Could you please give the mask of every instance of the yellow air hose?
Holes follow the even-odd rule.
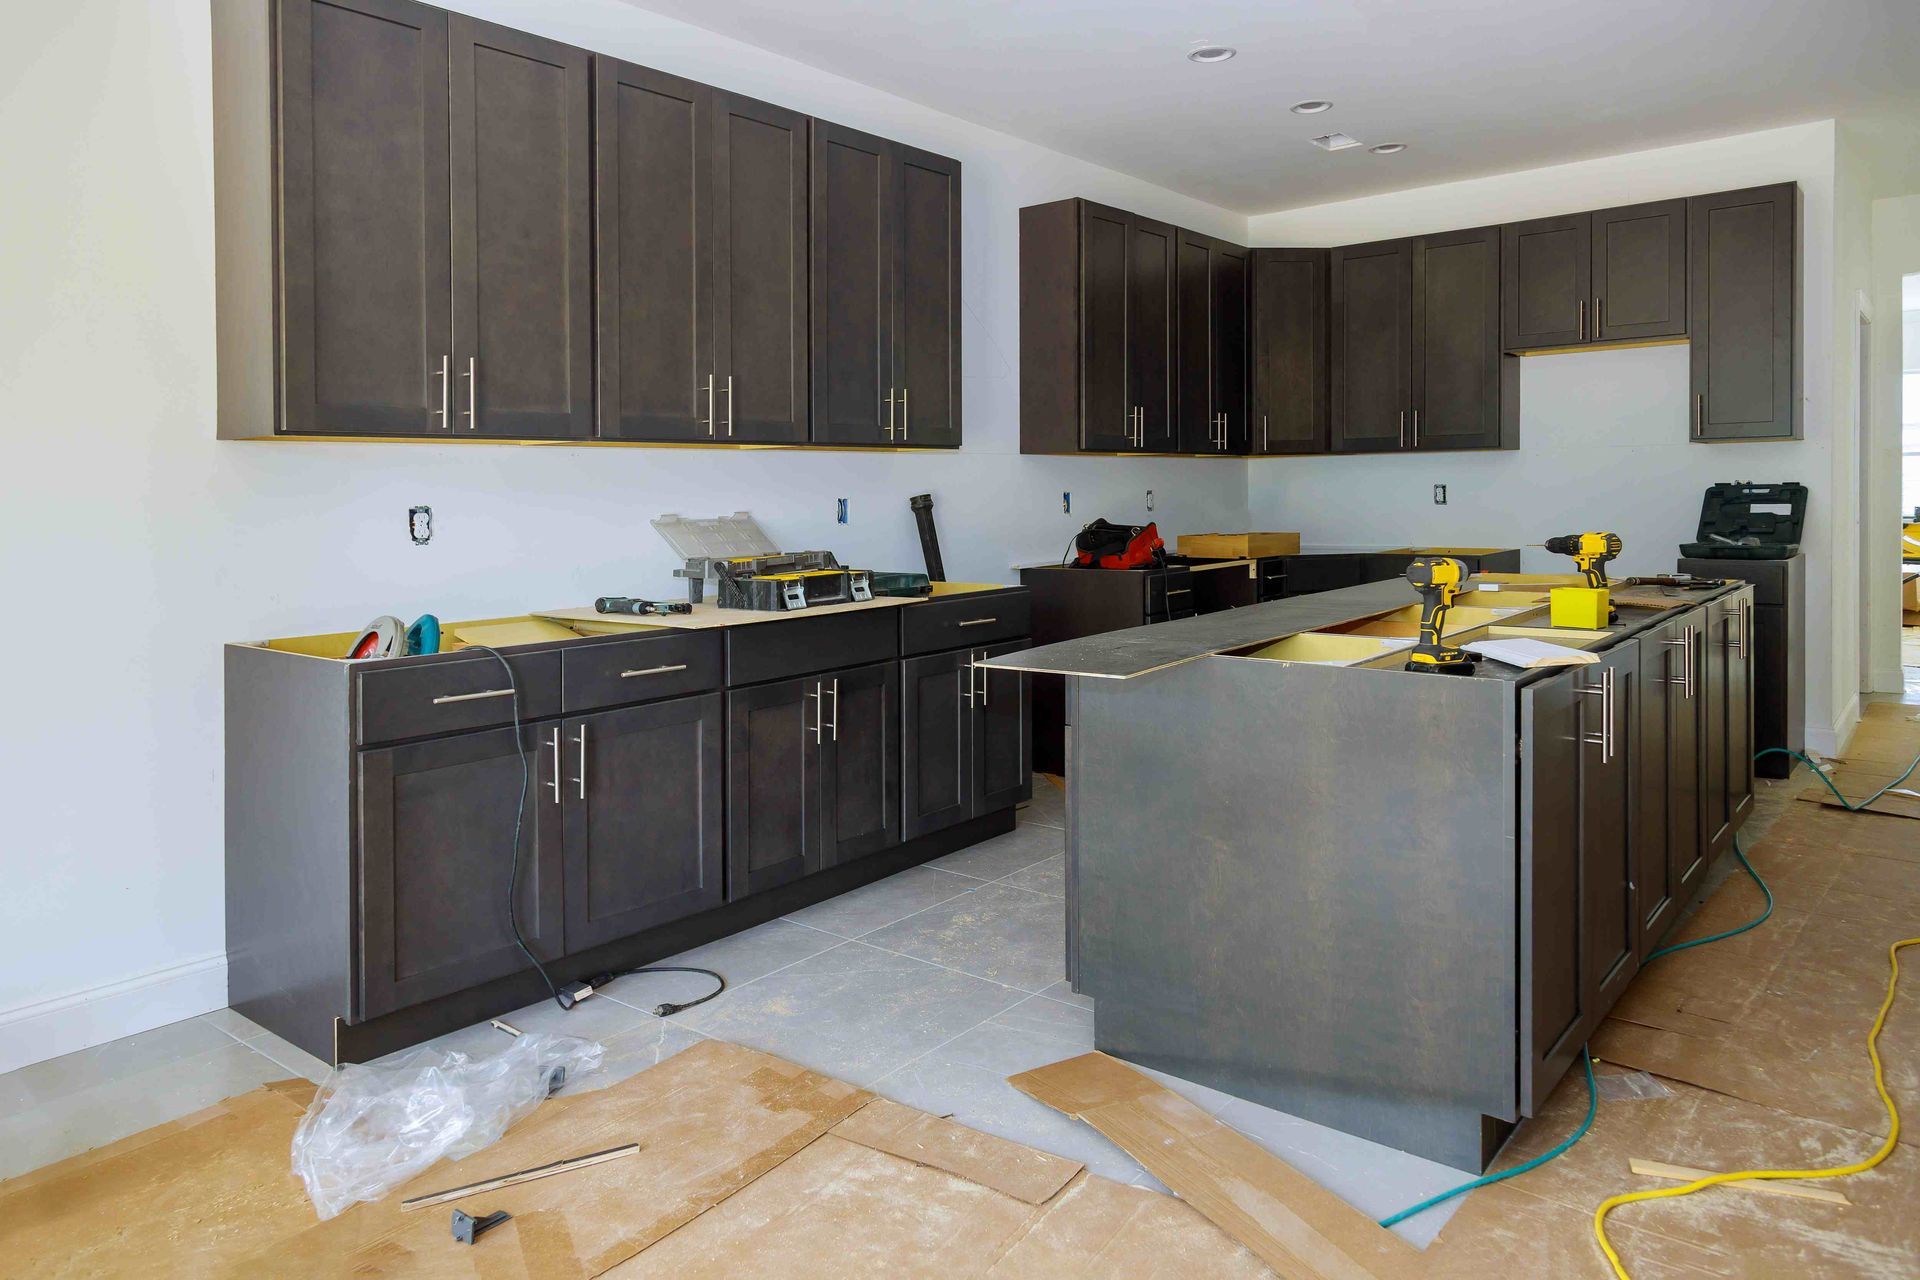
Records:
[[[1820,1169],[1764,1169],[1717,1173],[1680,1186],[1636,1191],[1613,1196],[1599,1205],[1594,1216],[1594,1233],[1618,1280],[1630,1280],[1628,1271],[1606,1236],[1605,1221],[1609,1211],[1626,1204],[1688,1195],[1708,1187],[1747,1180],[1813,1179],[1844,1177],[1869,1170],[1882,1163],[1895,1148],[1900,1134],[1900,1114],[1885,1084],[1883,1066],[1878,1047],[1878,1039],[1895,998],[1899,969],[1898,951],[1906,947],[1920,945],[1920,936],[1894,942],[1888,949],[1890,972],[1886,993],[1866,1040],[1875,1087],[1890,1119],[1890,1131],[1879,1149],[1867,1159],[1847,1165]]]

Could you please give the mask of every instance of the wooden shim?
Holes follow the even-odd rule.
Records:
[[[561,1160],[461,1186],[408,1199],[400,1203],[403,1210],[411,1211],[602,1163],[634,1154],[641,1150],[638,1143],[630,1143],[622,1146]]]
[[[1744,1180],[1716,1185],[1763,1194],[1800,1198],[1850,1206],[1852,1202],[1843,1194],[1827,1189],[1774,1180]],[[1716,1175],[1713,1171],[1630,1157],[1629,1164],[1633,1173],[1676,1181],[1690,1182]]]

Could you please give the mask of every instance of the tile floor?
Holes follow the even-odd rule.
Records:
[[[566,1014],[547,1001],[506,1016],[517,1027],[597,1038],[607,1050],[601,1074],[582,1089],[625,1078],[708,1036],[728,1039],[783,1056],[924,1110],[1082,1161],[1098,1174],[1164,1191],[1133,1159],[1092,1130],[1012,1090],[1004,1077],[1093,1048],[1092,1002],[1067,990],[1063,973],[1063,795],[1054,785],[1036,779],[1036,795],[1013,832],[677,957],[725,973],[730,989],[719,998],[663,1021],[648,1011],[662,1000],[685,999],[706,990],[707,980],[691,975],[635,975]],[[325,1064],[230,1010],[222,1010],[0,1075],[0,1178],[9,1177],[180,1116],[289,1073],[320,1080]],[[1369,1213],[1381,1216],[1462,1181],[1465,1173],[1161,1074],[1162,1081]],[[1806,781],[1761,782],[1747,843],[1753,843]],[[435,1046],[491,1053],[503,1034],[482,1023],[442,1037]],[[1433,1239],[1458,1201],[1401,1224],[1400,1233],[1421,1246]],[[1904,695],[1876,695],[1875,700],[1920,702],[1920,669],[1913,669]]]

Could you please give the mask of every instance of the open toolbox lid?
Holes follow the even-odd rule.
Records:
[[[1809,494],[1807,486],[1794,482],[1765,483],[1734,482],[1711,484],[1704,494],[1696,541],[1681,546],[1682,555],[1695,558],[1782,559],[1797,555]]]
[[[776,554],[780,551],[748,511],[737,511],[733,515],[707,518],[687,518],[669,512],[651,521],[652,525],[669,544],[676,555],[685,560],[704,559],[717,560]]]

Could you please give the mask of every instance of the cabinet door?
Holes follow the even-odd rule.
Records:
[[[1581,959],[1585,1026],[1581,1038],[1591,1035],[1637,969],[1639,935],[1632,860],[1631,774],[1634,755],[1633,716],[1639,658],[1636,643],[1617,646],[1601,663],[1583,668],[1577,673],[1581,733],[1580,754]]]
[[[1421,238],[1414,247],[1414,380],[1409,440],[1414,449],[1496,448],[1502,443],[1504,402],[1500,334],[1500,230],[1490,227]]]
[[[1705,639],[1707,736],[1705,806],[1709,857],[1718,855],[1729,843],[1751,805],[1753,796],[1751,595],[1745,591],[1713,602],[1708,606]]]
[[[819,750],[823,735],[819,713],[819,682],[814,676],[728,691],[727,800],[728,900],[734,901],[822,869],[819,764]]]
[[[1732,834],[1733,798],[1730,786],[1731,768],[1730,756],[1731,702],[1729,643],[1733,628],[1730,614],[1719,600],[1707,605],[1703,627],[1697,642],[1703,673],[1699,686],[1703,704],[1703,780],[1701,800],[1703,842],[1709,863],[1726,848]]]
[[[709,209],[712,171],[712,91],[703,85],[603,57],[596,57],[596,222],[599,400],[598,435],[606,439],[681,441],[717,439],[725,424],[714,415],[715,382],[710,297],[714,227]]]
[[[1575,672],[1540,680],[1521,689],[1521,912],[1522,1038],[1521,1113],[1536,1115],[1550,1090],[1576,1059],[1587,1030],[1582,941],[1580,837],[1580,711]]]
[[[1752,592],[1743,592],[1727,604],[1733,634],[1728,643],[1728,735],[1729,805],[1736,827],[1743,821],[1754,800],[1755,731],[1754,722],[1756,611]]]
[[[898,663],[889,661],[818,676],[827,721],[820,753],[822,849],[826,865],[836,865],[889,848],[900,842],[901,766]]]
[[[1782,185],[1691,198],[1687,215],[1692,411],[1691,439],[1702,441],[1800,437],[1799,384],[1794,303],[1797,187]]]
[[[816,119],[811,134],[810,219],[813,440],[835,443],[886,444],[896,441],[898,392],[892,364],[894,218],[896,169],[892,142]]]
[[[515,879],[515,918],[530,948],[544,959],[562,954],[561,807],[553,799],[550,752],[541,749],[558,726],[550,722],[521,729],[494,729],[358,753],[359,1018],[371,1018],[522,970],[529,964],[515,943],[507,908],[509,878]],[[516,818],[524,800],[519,847],[514,846]]]
[[[1219,447],[1213,364],[1214,358],[1213,252],[1211,238],[1183,231],[1177,234],[1175,249],[1175,305],[1176,327],[1175,394],[1176,435],[1179,451],[1191,453],[1217,452]]]
[[[454,433],[522,438],[587,438],[593,428],[589,92],[590,56],[584,50],[454,14],[449,17],[450,77],[450,160]]]
[[[1686,202],[1683,198],[1592,213],[1593,314],[1589,318],[1591,335],[1597,340],[1639,339],[1683,335],[1687,330]]]
[[[1172,226],[1129,215],[1128,223],[1127,288],[1128,403],[1138,410],[1137,446],[1148,452],[1170,452],[1178,448],[1173,405],[1175,243],[1178,235]]]
[[[1683,907],[1700,886],[1708,866],[1706,837],[1703,829],[1704,741],[1706,714],[1704,641],[1706,610],[1696,608],[1672,624],[1678,645],[1670,647],[1667,724],[1670,736],[1668,751],[1668,875],[1678,904]]]
[[[972,780],[971,815],[977,816],[1007,808],[1032,797],[1031,719],[1029,701],[1030,677],[1024,673],[975,668],[968,673],[973,676],[972,737]],[[1029,648],[1029,641],[1021,640],[995,645],[978,652],[980,661]]]
[[[1408,414],[1412,404],[1412,241],[1402,240],[1332,250],[1331,262],[1332,396],[1332,448],[1334,452],[1394,451],[1408,447]]]
[[[1252,287],[1249,323],[1251,376],[1250,451],[1256,454],[1319,453],[1328,449],[1328,254],[1327,250],[1257,249],[1251,253]]]
[[[451,389],[447,14],[406,0],[288,0],[279,7],[278,40],[281,432],[292,434],[439,434],[449,432]]]
[[[722,901],[722,695],[714,693],[659,702],[567,720],[559,728],[561,799],[564,816],[565,938],[569,954],[718,906]]]
[[[1509,224],[1501,229],[1505,268],[1502,278],[1502,342],[1506,350],[1572,345],[1589,342],[1593,333],[1589,311],[1593,296],[1592,264],[1593,256],[1591,216],[1585,213]]]
[[[716,90],[713,115],[714,325],[718,438],[740,442],[798,442],[808,439],[808,308],[807,263],[808,119],[796,112]]]
[[[961,162],[896,145],[897,164],[894,268],[893,383],[899,390],[899,430],[895,442],[909,445],[957,447],[962,439],[961,394]]]
[[[1221,451],[1243,455],[1249,449],[1248,380],[1248,319],[1249,263],[1246,249],[1216,242],[1213,255],[1213,397],[1217,412],[1222,416]]]
[[[909,839],[958,823],[971,815],[970,803],[974,792],[971,715],[976,672],[970,666],[971,651],[958,650],[906,659],[902,664],[902,837]]]
[[[1674,752],[1692,749],[1692,735],[1683,735],[1675,719],[1690,707],[1680,687],[1685,674],[1684,629],[1677,620],[1644,632],[1638,643],[1639,663],[1633,698],[1634,736],[1632,747],[1633,799],[1632,843],[1641,957],[1642,961],[1676,919],[1679,902],[1679,871],[1671,856],[1670,842],[1675,834],[1674,806],[1698,803],[1693,787],[1677,794],[1674,785]]]
[[[1129,377],[1128,310],[1130,296],[1128,266],[1129,214],[1083,201],[1080,212],[1081,447],[1090,451],[1135,451],[1133,406]]]

